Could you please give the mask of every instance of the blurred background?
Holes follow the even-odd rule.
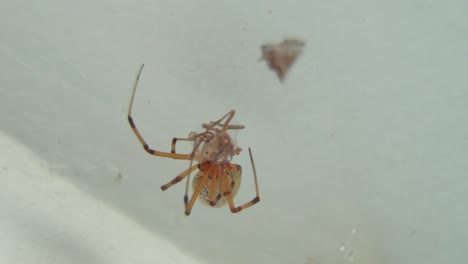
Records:
[[[297,263],[303,264],[354,263],[459,263],[466,258],[468,183],[466,179],[468,151],[468,129],[466,115],[468,111],[468,39],[467,2],[422,0],[408,1],[260,1],[252,2],[119,0],[115,1],[46,1],[6,1],[0,10],[0,182],[0,260],[4,263]],[[247,126],[236,134],[237,142],[245,151],[231,161],[243,167],[243,182],[235,203],[245,203],[255,196],[247,148],[252,148],[258,174],[261,202],[238,214],[232,214],[228,208],[214,209],[196,203],[190,216],[184,216],[183,197],[185,184],[179,184],[164,192],[159,188],[188,167],[188,162],[150,156],[144,151],[129,127],[126,116],[133,83],[141,63],[145,63],[136,97],[133,115],[138,128],[152,147],[169,152],[172,137],[182,137],[201,129],[201,123],[217,119],[232,109],[236,109],[235,123]],[[261,44],[280,41],[289,36],[305,39],[306,49],[291,70],[284,84],[259,60]],[[180,152],[189,151],[191,145],[181,143]]]

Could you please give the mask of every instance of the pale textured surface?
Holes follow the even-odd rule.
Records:
[[[0,132],[0,177],[2,181],[2,190],[0,194],[0,234],[2,238],[0,244],[0,263],[43,263],[47,264],[58,263],[178,263],[200,263],[193,260],[178,249],[163,239],[156,237],[137,223],[98,200],[91,198],[63,179],[53,171],[53,166],[49,163],[38,159],[28,149]]]
[[[116,211],[145,229],[150,236],[161,237],[198,261],[209,263],[283,263],[332,264],[349,262],[403,264],[461,263],[465,259],[468,215],[467,159],[468,67],[468,24],[466,20],[467,1],[299,1],[292,5],[288,2],[258,1],[254,4],[242,5],[236,1],[67,1],[6,1],[0,10],[0,129],[31,149],[62,182],[71,184],[104,210]],[[182,204],[183,184],[162,193],[158,188],[189,166],[186,162],[151,157],[142,150],[125,119],[132,82],[142,61],[146,64],[137,95],[134,115],[137,125],[153,147],[169,150],[172,136],[182,137],[199,128],[201,123],[218,118],[231,109],[237,109],[237,121],[247,127],[236,136],[242,148],[252,147],[259,176],[261,203],[234,216],[226,208],[214,209],[196,204],[190,218],[184,217]],[[263,63],[258,63],[260,44],[295,35],[307,41],[306,49],[289,74],[285,85],[281,86],[276,77]],[[255,195],[246,151],[233,160],[244,167],[243,185],[237,198],[238,203],[248,201]],[[87,221],[79,221],[70,227],[72,234],[97,227],[91,224],[100,219],[99,214],[87,214]],[[106,263],[112,253],[98,248],[95,242],[86,239],[86,248],[99,254],[97,263]],[[108,240],[130,253],[135,241],[118,241],[111,235]],[[41,245],[49,241],[40,235],[48,230],[40,230],[39,236],[26,242]],[[21,248],[22,242],[14,240],[8,247]],[[0,185],[0,192],[13,195],[15,191],[4,191],[8,186]],[[53,202],[46,198],[44,208],[53,208]],[[77,256],[65,250],[63,259]],[[25,258],[35,257],[29,250]],[[65,192],[56,199],[64,200]]]

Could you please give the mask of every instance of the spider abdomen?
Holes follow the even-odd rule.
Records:
[[[227,204],[227,195],[231,194],[233,199],[237,194],[240,187],[242,170],[240,165],[234,164],[225,164],[219,163],[207,162],[201,165],[201,169],[195,176],[192,183],[192,187],[194,191],[201,183],[203,185],[201,190],[198,195],[198,200],[204,205],[217,208],[222,207]],[[212,189],[214,194],[211,195]],[[213,200],[209,200],[211,196]],[[203,176],[208,175],[207,178]]]

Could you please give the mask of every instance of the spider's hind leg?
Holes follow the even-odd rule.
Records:
[[[251,201],[244,204],[236,207],[234,203],[232,191],[233,190],[236,183],[233,180],[230,185],[231,186],[224,186],[223,191],[223,195],[226,196],[231,212],[234,213],[240,212],[242,210],[248,208],[252,206],[260,201],[258,185],[256,171],[252,155],[251,149],[249,147],[249,153],[252,167],[254,176],[255,187],[256,193],[256,197],[251,200]]]

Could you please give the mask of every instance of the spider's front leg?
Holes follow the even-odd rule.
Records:
[[[131,115],[132,108],[137,86],[138,84],[139,79],[144,66],[144,64],[142,64],[134,84],[131,98],[128,111],[128,119],[130,126],[137,138],[140,142],[145,150],[147,152],[152,155],[164,157],[168,158],[188,160],[191,159],[191,154],[178,154],[174,152],[171,153],[159,151],[151,148],[147,143],[137,128],[132,116]]]

